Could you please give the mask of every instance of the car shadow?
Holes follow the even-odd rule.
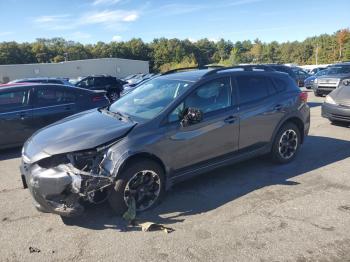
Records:
[[[277,165],[273,163],[265,157],[261,157],[219,169],[199,176],[176,185],[169,191],[161,204],[157,207],[149,211],[139,214],[138,217],[141,221],[150,221],[167,225],[183,222],[188,216],[204,213],[213,210],[239,198],[262,188],[274,185],[297,186],[298,182],[292,180],[298,176],[306,176],[309,172],[350,157],[350,150],[349,152],[350,141],[341,140],[327,137],[315,136],[308,136],[295,161],[285,165]],[[82,217],[75,218],[71,220],[66,224],[97,230],[101,230],[110,228],[114,228],[120,231],[127,231],[129,230],[122,218],[114,215],[106,202],[105,204],[87,209]]]
[[[0,161],[4,160],[8,160],[20,157],[21,155],[21,147],[17,147],[17,148],[6,149],[0,150]]]

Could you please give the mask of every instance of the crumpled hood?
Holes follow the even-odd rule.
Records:
[[[137,124],[130,122],[125,122],[111,116],[102,113],[98,110],[94,109],[71,116],[42,129],[37,132],[25,143],[23,151],[24,155],[33,163],[49,155],[53,155],[90,149],[94,148],[105,143],[112,141],[124,136],[132,128]]]

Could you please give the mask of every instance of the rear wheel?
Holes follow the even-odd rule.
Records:
[[[284,164],[292,161],[295,157],[299,149],[301,138],[300,132],[298,128],[295,124],[291,123],[287,123],[281,127],[275,138],[271,153],[272,158],[275,162]]]
[[[160,202],[165,192],[165,185],[164,172],[160,165],[153,161],[149,160],[139,160],[141,161],[134,162],[128,165],[117,180],[109,196],[108,200],[112,208],[117,214],[122,215],[127,209],[133,197],[135,203],[137,212],[145,211],[154,207]]]

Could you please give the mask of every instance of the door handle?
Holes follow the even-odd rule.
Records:
[[[20,116],[18,117],[22,120],[24,120],[27,114],[26,112],[20,112],[22,113],[18,113],[17,116]]]
[[[226,123],[231,124],[235,122],[237,118],[238,117],[232,116],[227,117],[224,121]]]
[[[64,110],[65,109],[66,110],[70,110],[71,108],[71,106],[65,106]]]

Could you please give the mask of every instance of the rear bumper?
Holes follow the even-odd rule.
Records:
[[[323,103],[322,108],[322,117],[326,118],[332,121],[337,121],[350,122],[350,107],[347,107],[338,105],[334,105],[326,103]]]

